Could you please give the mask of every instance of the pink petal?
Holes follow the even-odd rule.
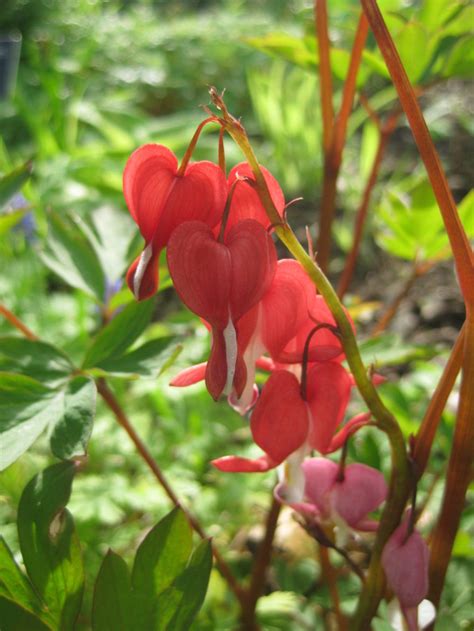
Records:
[[[265,210],[255,189],[249,184],[244,181],[237,184],[234,190],[226,232],[230,230],[232,226],[245,219],[253,219],[257,221],[265,228],[269,227],[270,223]],[[277,181],[266,168],[261,167],[266,182],[270,192],[271,197],[280,216],[283,216],[285,205],[284,195]],[[229,189],[237,176],[246,177],[255,181],[252,171],[249,165],[245,162],[237,165],[230,171],[228,179],[228,185]]]
[[[189,367],[183,370],[179,373],[171,380],[170,385],[176,387],[186,387],[197,383],[205,379],[205,374],[207,365],[207,361],[199,364]]]
[[[336,481],[331,492],[331,498],[332,506],[348,525],[355,528],[367,515],[378,507],[386,498],[388,490],[384,477],[379,471],[363,464],[356,463],[345,466],[343,481]]]
[[[270,286],[275,273],[277,260],[275,247],[269,234],[258,222],[248,219],[238,223],[228,232],[225,241],[230,253],[232,264],[232,276],[230,296],[230,305],[233,322],[237,322],[249,309],[258,303]]]
[[[307,401],[310,408],[312,419],[309,437],[309,441],[312,447],[323,453],[327,452],[336,429],[343,419],[350,397],[351,385],[349,374],[338,362],[326,362],[313,365],[309,370],[307,376]]]
[[[173,232],[167,248],[167,258],[169,270],[176,290],[184,304],[192,311],[209,322],[213,326],[223,330],[227,325],[229,318],[229,303],[232,271],[231,256],[228,248],[223,244],[216,241],[210,228],[202,222],[193,221],[183,223]]]
[[[382,553],[382,564],[389,586],[398,598],[403,609],[415,607],[424,599],[428,591],[428,574],[429,550],[427,545],[421,536],[415,529],[405,542],[408,520],[406,520],[397,528],[388,541]]]
[[[278,463],[273,462],[268,455],[265,455],[255,460],[234,456],[225,456],[212,461],[213,466],[224,472],[265,472],[276,467]]]
[[[257,445],[270,456],[274,462],[280,463],[296,450],[305,442],[308,431],[308,410],[300,395],[299,384],[295,376],[287,371],[276,371],[270,376],[263,389],[251,417],[251,428],[253,437]]]
[[[339,466],[337,463],[325,458],[311,458],[304,461],[302,466],[305,478],[305,494],[309,501],[311,501],[324,516],[329,516],[330,509],[329,502],[329,494],[334,485],[339,470]]]

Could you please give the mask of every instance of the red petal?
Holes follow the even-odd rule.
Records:
[[[171,386],[176,387],[186,387],[197,383],[205,379],[205,374],[207,365],[207,361],[199,364],[186,368],[175,376],[170,383]]]
[[[233,322],[237,322],[239,318],[258,302],[269,288],[275,273],[277,260],[275,247],[271,238],[265,229],[255,221],[250,219],[238,223],[229,232],[225,240],[226,244],[229,249],[232,262],[232,280],[230,296],[230,304]]]
[[[227,194],[225,179],[221,169],[212,162],[202,161],[190,165],[186,170],[184,176],[176,176],[174,184],[160,218],[159,226],[154,240],[165,246],[175,228],[184,222],[200,220],[211,228],[218,223],[222,216],[226,200]]]
[[[143,236],[148,243],[156,232],[162,210],[174,181],[177,168],[177,160],[174,154],[167,148],[161,145],[153,144],[147,144],[134,151],[128,159],[123,176],[123,187],[125,200],[132,216],[138,225]]]
[[[228,248],[221,243],[216,242],[210,228],[202,222],[194,221],[182,223],[173,233],[167,247],[167,258],[169,270],[176,290],[184,303],[192,311],[209,322],[212,326],[222,330],[226,327],[229,319],[229,299],[231,283],[231,258]]]
[[[294,375],[286,371],[275,371],[270,377],[264,387],[251,417],[251,428],[254,440],[275,462],[280,463],[301,446],[306,441],[308,430],[308,409],[301,397],[299,383]]]
[[[331,453],[341,448],[349,437],[370,421],[371,415],[370,413],[361,413],[345,423],[341,430],[336,433],[327,448],[326,453]]]
[[[311,446],[322,453],[326,453],[337,427],[343,419],[349,400],[351,388],[351,382],[348,372],[337,362],[326,362],[321,364],[316,364],[309,369],[307,376],[307,400],[311,413],[312,420],[309,439]]]
[[[159,259],[160,251],[156,250],[152,252],[152,256],[141,270],[141,277],[138,283],[136,278],[137,270],[144,254],[152,246],[147,246],[140,256],[133,262],[128,271],[126,277],[127,284],[137,300],[144,300],[149,298],[155,294],[158,289],[159,281]]]
[[[266,455],[254,460],[235,456],[226,456],[212,461],[213,466],[222,471],[227,472],[265,472],[276,467],[279,464],[274,462]]]
[[[255,189],[249,184],[244,181],[237,184],[234,190],[228,221],[226,229],[226,233],[230,230],[232,226],[245,219],[253,219],[257,221],[267,229],[270,225],[270,221]],[[280,216],[283,216],[285,205],[285,201],[283,193],[277,181],[266,168],[261,167],[266,182],[269,189],[272,200]],[[244,162],[237,165],[230,171],[228,179],[228,186],[229,188],[238,176],[247,178],[256,181],[249,164]]]

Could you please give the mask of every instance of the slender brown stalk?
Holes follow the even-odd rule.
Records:
[[[354,229],[354,237],[351,250],[345,262],[345,266],[338,285],[338,296],[342,300],[350,285],[353,276],[362,238],[363,231],[373,190],[377,181],[381,164],[389,139],[396,127],[396,122],[398,118],[398,113],[388,120],[386,124],[380,129],[380,138],[370,174],[364,190],[360,206],[357,211]]]
[[[314,8],[315,16],[315,28],[318,45],[319,61],[319,78],[323,128],[323,149],[325,156],[329,151],[331,146],[334,120],[333,94],[332,76],[330,57],[330,44],[328,30],[328,21],[327,4],[326,0],[315,0]]]
[[[457,416],[453,440],[453,444],[448,465],[444,495],[438,520],[431,537],[431,548],[429,574],[429,581],[430,587],[428,597],[437,608],[439,603],[451,555],[455,537],[459,527],[461,516],[465,506],[465,496],[473,474],[474,442],[474,394],[472,390],[474,382],[474,311],[468,310],[464,335],[462,377]]]
[[[332,224],[335,211],[338,174],[341,166],[343,150],[345,143],[348,119],[351,113],[356,87],[356,80],[368,32],[368,23],[363,13],[360,17],[354,40],[347,77],[344,85],[340,110],[335,121],[332,109],[332,84],[328,84],[327,73],[330,77],[330,68],[323,62],[322,53],[329,64],[329,40],[323,36],[322,41],[319,33],[320,29],[324,30],[325,19],[327,32],[327,13],[321,8],[319,0],[316,0],[316,21],[320,59],[320,84],[322,105],[323,121],[324,173],[321,199],[319,233],[317,247],[319,265],[323,271],[327,270],[330,257]],[[327,102],[330,95],[331,115]],[[324,14],[319,17],[318,8]]]
[[[36,340],[38,339],[36,335],[20,320],[7,308],[3,305],[0,304],[0,314],[4,316],[7,321],[8,321],[16,328],[27,338],[31,340]]]
[[[414,441],[413,458],[415,465],[415,472],[418,478],[422,475],[427,465],[435,435],[439,425],[440,420],[448,398],[454,386],[458,374],[461,368],[465,338],[466,325],[463,325],[445,367],[439,382],[434,392],[417,433]]]
[[[242,609],[242,631],[255,631],[260,628],[257,623],[255,615],[257,602],[263,592],[267,570],[269,564],[271,559],[273,541],[275,534],[281,507],[280,503],[273,497],[272,502],[267,517],[265,525],[265,535],[263,540],[258,549],[252,573],[249,587],[246,594],[245,606]]]
[[[114,394],[110,389],[104,379],[97,379],[97,388],[104,401],[113,413],[116,419],[126,432],[134,444],[138,452],[156,478],[168,497],[174,505],[181,508],[186,516],[191,526],[202,539],[208,539],[208,537],[194,515],[185,507],[182,504],[170,485],[160,468],[131,424],[126,414]],[[229,567],[213,543],[211,544],[214,557],[219,571],[242,606],[244,601],[244,593],[242,589],[238,584]]]
[[[409,80],[390,34],[375,0],[360,0],[385,61],[410,126],[431,183],[434,194],[439,206],[452,249],[457,269],[459,281],[463,295],[466,301],[474,306],[474,255],[460,218],[437,152],[422,113],[414,90]]]
[[[346,627],[346,621],[341,611],[339,594],[337,584],[337,576],[333,566],[330,560],[329,551],[327,547],[320,544],[319,547],[319,554],[321,569],[325,582],[328,586],[339,631],[345,631]]]

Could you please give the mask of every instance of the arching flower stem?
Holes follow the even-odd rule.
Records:
[[[212,122],[219,122],[215,116],[210,116],[200,123],[195,132],[187,149],[177,172],[177,176],[183,176],[196,146],[198,140],[202,131],[206,125]]]

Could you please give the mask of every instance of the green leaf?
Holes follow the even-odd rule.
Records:
[[[103,328],[92,342],[86,354],[83,364],[83,368],[91,368],[106,360],[120,357],[126,350],[140,335],[144,331],[150,320],[152,315],[154,304],[154,300],[150,299],[142,302],[134,302],[128,305]]]
[[[4,599],[14,604],[23,611],[43,620],[45,624],[53,622],[43,602],[41,601],[28,580],[18,567],[9,548],[2,537],[0,537],[0,599]],[[14,617],[19,617],[20,613],[9,610],[12,621],[11,629]],[[3,613],[2,620],[6,620],[6,612]],[[0,605],[0,613],[3,608]]]
[[[474,61],[474,38],[472,35],[468,35],[457,40],[443,66],[441,73],[443,77],[457,77],[471,79],[472,77]]]
[[[56,457],[66,460],[86,454],[87,446],[92,431],[93,421],[95,416],[96,396],[96,386],[93,380],[83,377],[77,377],[68,384],[64,398],[64,415],[55,423],[50,439],[51,450]]]
[[[145,595],[150,600],[169,586],[184,569],[192,550],[192,533],[191,528],[182,510],[175,509],[151,530],[138,549],[135,560],[132,573],[132,582],[134,589]]]
[[[413,21],[409,21],[400,29],[396,36],[397,48],[410,81],[415,84],[419,81],[430,62],[434,52],[438,39],[437,37],[427,31],[425,27],[418,22]]]
[[[174,583],[173,588],[182,594],[181,603],[169,625],[167,627],[168,631],[188,631],[194,618],[203,604],[207,590],[212,566],[212,551],[210,541],[203,541],[195,550],[187,567]],[[158,603],[158,621],[160,618],[160,608]]]
[[[104,300],[105,290],[105,282],[104,273],[98,258],[93,248],[81,231],[79,226],[69,217],[51,213],[49,219],[49,232],[45,250],[41,255],[42,261],[68,284],[87,293],[101,304]]]
[[[317,66],[317,54],[316,41],[314,37],[308,37],[302,38],[283,33],[274,33],[261,37],[247,38],[245,41],[253,47],[267,54],[284,59],[289,62],[306,70],[315,71]]]
[[[2,236],[19,223],[27,211],[21,209],[6,214],[0,215],[0,236]]]
[[[35,378],[50,385],[64,380],[74,370],[74,366],[66,355],[52,345],[39,341],[9,336],[0,337],[0,371],[15,372]]]
[[[43,622],[37,617],[21,608],[18,604],[4,598],[0,597],[0,609],[1,631],[55,631],[55,626],[50,626]]]
[[[84,574],[79,541],[75,532],[72,517],[65,507],[70,497],[72,483],[76,469],[74,463],[66,462],[53,465],[33,478],[26,487],[21,498],[18,511],[18,529],[21,552],[29,576],[40,597],[44,600],[52,617],[55,621],[54,631],[68,631],[73,628],[81,606],[84,583]]]
[[[17,168],[0,178],[0,208],[6,204],[16,192],[18,192],[31,175],[32,169],[32,163],[30,161]]]
[[[97,367],[106,373],[118,377],[126,377],[139,375],[144,376],[158,376],[170,366],[171,366],[182,350],[181,346],[171,345],[175,337],[169,336],[150,341],[136,349],[116,359],[110,359],[98,362]]]
[[[10,373],[0,373],[0,441],[1,445],[0,456],[0,470],[5,469],[26,451],[31,446],[50,423],[54,423],[61,418],[64,410],[63,393],[54,391],[31,377]]]
[[[378,127],[370,118],[365,124],[363,128],[360,153],[359,171],[362,179],[365,181],[368,177],[372,169],[380,139],[380,133]]]
[[[102,564],[95,584],[92,614],[92,627],[94,631],[131,631],[135,629],[147,627],[139,627],[135,615],[135,603],[131,588],[129,571],[126,563],[120,556],[109,550]]]

